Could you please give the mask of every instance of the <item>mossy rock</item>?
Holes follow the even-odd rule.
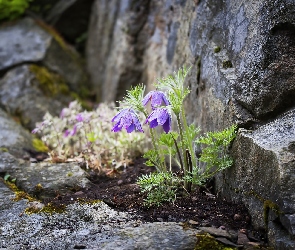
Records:
[[[55,73],[49,71],[47,68],[33,64],[33,65],[30,66],[30,71],[35,75],[37,82],[38,80],[39,87],[46,96],[55,96],[59,94],[63,94],[66,95],[70,93],[69,89],[64,79],[59,75]]]
[[[198,242],[194,250],[215,250],[234,250],[237,248],[234,248],[228,247],[223,244],[218,242],[214,237],[207,233],[203,233],[205,234],[197,234]]]

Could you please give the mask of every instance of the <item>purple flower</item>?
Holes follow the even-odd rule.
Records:
[[[145,123],[149,122],[150,126],[150,128],[153,128],[159,125],[163,126],[164,131],[167,133],[170,131],[171,127],[171,116],[167,108],[157,108],[149,115]]]
[[[37,127],[31,131],[32,134],[36,134],[35,133],[39,132],[40,128],[38,127]]]
[[[76,115],[76,120],[79,122],[83,122],[84,118],[82,114],[80,113]]]
[[[70,135],[71,131],[67,129],[64,133],[64,137],[68,137]]]
[[[122,109],[112,120],[112,122],[116,122],[115,126],[112,129],[113,132],[117,132],[122,130],[122,128],[125,128],[128,133],[130,133],[135,130],[136,131],[144,132],[142,128],[139,120],[134,110],[129,108],[124,108],[126,109]]]
[[[168,99],[166,97],[164,92],[160,91],[150,91],[144,98],[142,101],[142,104],[145,106],[150,100],[151,102],[151,106],[153,110],[157,108],[155,107],[161,106],[161,105],[163,101],[166,106],[169,105],[170,105],[170,103]]]
[[[68,135],[73,136],[77,133],[77,125],[78,124],[74,125],[73,129],[68,133]]]

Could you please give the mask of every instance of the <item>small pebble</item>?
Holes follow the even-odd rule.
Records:
[[[199,222],[193,220],[189,220],[189,224],[194,225],[199,225]]]
[[[235,214],[234,216],[234,220],[237,221],[241,221],[242,217],[240,214]]]

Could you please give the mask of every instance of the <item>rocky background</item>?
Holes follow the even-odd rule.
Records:
[[[235,160],[234,167],[216,177],[216,191],[219,195],[235,201],[242,201],[249,208],[254,226],[267,231],[269,240],[276,249],[294,249],[295,219],[295,63],[295,4],[293,0],[279,0],[273,1],[255,0],[193,0],[82,0],[60,1],[39,0],[32,3],[24,18],[11,22],[2,23],[0,27],[0,87],[1,127],[1,147],[7,148],[16,155],[22,154],[16,144],[19,138],[27,138],[27,148],[31,147],[28,132],[20,131],[26,135],[18,137],[8,133],[15,124],[9,116],[17,120],[27,129],[32,129],[47,110],[56,115],[66,103],[78,95],[94,98],[98,102],[110,102],[121,98],[130,86],[143,82],[149,89],[153,82],[185,65],[193,67],[185,83],[192,89],[185,106],[190,120],[200,126],[203,132],[225,128],[233,123],[239,124],[239,133],[232,148],[232,154]]]

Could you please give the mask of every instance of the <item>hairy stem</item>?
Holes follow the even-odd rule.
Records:
[[[186,149],[186,154],[187,164],[189,169],[188,174],[191,178],[192,176],[192,169],[193,169],[191,156],[189,151],[190,150]],[[189,181],[187,183],[187,190],[190,194],[191,191],[192,183],[193,182]]]
[[[187,136],[187,145],[188,143],[187,147],[188,147],[191,158],[192,163],[193,167],[196,163],[196,157],[195,153],[193,149],[193,142],[191,137],[189,136]],[[188,131],[188,127],[186,119],[184,107],[182,105],[182,112],[181,110],[182,115],[183,125],[184,126],[184,130]]]
[[[180,163],[181,171],[184,175],[184,170],[183,163],[180,151],[179,152],[179,148],[176,141],[174,137],[172,136],[174,143],[176,148]]]
[[[154,149],[155,150],[158,161],[159,168],[162,172],[166,172],[166,170],[161,161],[160,154],[159,156],[158,150],[155,139],[154,130],[153,132],[152,128],[149,128],[150,134],[151,134],[152,142]]]
[[[188,168],[187,160],[186,155],[186,150],[185,146],[186,144],[184,140],[182,127],[180,119],[180,114],[179,114],[175,117],[177,117],[177,122],[180,135],[181,141],[182,153],[184,161],[184,176],[186,175],[189,169]],[[188,187],[188,182],[186,181],[184,181],[184,188],[187,189]]]

